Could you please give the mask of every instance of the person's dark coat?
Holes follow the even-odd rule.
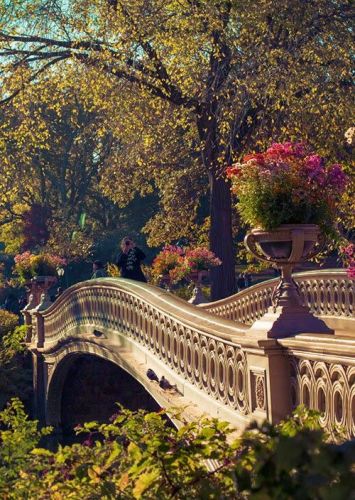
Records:
[[[121,252],[118,257],[117,262],[118,267],[120,267],[121,271],[121,276],[124,278],[130,279],[143,282],[147,282],[146,278],[143,273],[141,269],[141,261],[145,259],[145,255],[143,251],[136,247],[132,247],[127,253]]]

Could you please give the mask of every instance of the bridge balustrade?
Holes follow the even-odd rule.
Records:
[[[354,280],[349,279],[345,270],[339,268],[332,270],[319,270],[293,274],[294,279],[298,286],[303,304],[309,307],[314,314],[328,319],[333,318],[340,324],[341,319],[346,326],[346,319],[354,319],[355,297]],[[250,325],[266,313],[268,308],[272,305],[272,293],[278,279],[274,278],[254,285],[230,297],[214,302],[200,305],[199,307],[218,316]]]
[[[251,421],[267,419],[275,423],[283,418],[300,402],[324,412],[322,423],[331,432],[334,425],[342,426],[347,437],[355,435],[354,413],[355,405],[355,338],[350,336],[303,334],[293,338],[277,339],[261,338],[248,332],[248,325],[266,310],[274,281],[254,286],[228,299],[200,307],[195,307],[164,291],[149,285],[121,279],[106,278],[77,284],[69,289],[51,306],[42,312],[39,308],[32,311],[32,333],[29,343],[34,356],[36,397],[46,423],[52,424],[55,411],[50,409],[51,387],[58,387],[53,382],[64,358],[83,348],[116,362],[134,374],[138,364],[152,368],[175,385],[183,406],[194,405],[204,412],[232,422],[241,429]],[[330,317],[338,315],[351,321],[353,302],[353,292],[344,273],[327,272],[320,277],[311,273],[302,273],[295,277],[301,284],[305,300],[314,301],[313,307],[316,312]],[[151,393],[156,389],[148,379],[144,382]]]

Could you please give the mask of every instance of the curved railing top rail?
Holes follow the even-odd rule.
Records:
[[[110,290],[114,290],[122,292],[134,299],[139,299],[159,312],[167,315],[177,321],[209,335],[229,341],[240,343],[244,345],[254,345],[272,344],[271,339],[262,340],[246,336],[249,326],[242,323],[219,317],[209,312],[188,303],[182,299],[164,290],[151,285],[131,280],[119,278],[98,278],[100,279],[86,281],[76,284],[69,288],[47,309],[41,313],[45,321],[49,320],[59,312],[63,306],[72,300],[78,292],[88,289],[92,290],[96,288]]]
[[[293,278],[297,282],[302,303],[309,308],[312,313],[323,318],[328,322],[330,327],[340,330],[354,330],[355,289],[353,280],[348,277],[344,269],[328,269],[326,270],[307,271],[293,274]],[[200,308],[217,316],[250,325],[264,315],[272,304],[272,295],[279,278],[274,278],[254,285],[236,294],[221,300],[201,305]]]
[[[199,308],[208,310],[212,307],[224,306],[239,300],[267,287],[271,287],[278,282],[279,278],[278,277],[260,282],[230,296],[220,300],[199,305]],[[292,274],[296,281],[300,281],[306,279],[318,278],[323,280],[328,279],[348,279],[346,269],[326,269],[322,270],[305,271]]]

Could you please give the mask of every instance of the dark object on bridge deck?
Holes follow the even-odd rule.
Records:
[[[159,379],[157,375],[152,369],[148,369],[146,373],[147,376],[150,380],[159,382]]]
[[[172,389],[176,390],[176,385],[171,385],[169,381],[163,376],[162,376],[159,382],[159,386],[163,389],[165,390]]]

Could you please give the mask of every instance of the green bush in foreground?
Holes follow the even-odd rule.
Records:
[[[88,423],[77,430],[86,434],[84,443],[61,447],[55,452],[37,447],[41,437],[51,432],[48,428],[38,431],[36,423],[29,421],[19,400],[14,399],[0,415],[0,498],[5,499],[176,499],[219,499],[223,498],[284,499],[341,499],[350,496],[354,480],[351,460],[354,454],[354,441],[338,445],[326,443],[324,434],[319,428],[317,414],[299,407],[291,418],[277,426],[266,424],[249,430],[240,438],[230,443],[232,430],[226,423],[207,418],[197,422],[185,424],[178,431],[167,424],[163,414],[139,412],[134,413],[121,408],[109,424]]]

